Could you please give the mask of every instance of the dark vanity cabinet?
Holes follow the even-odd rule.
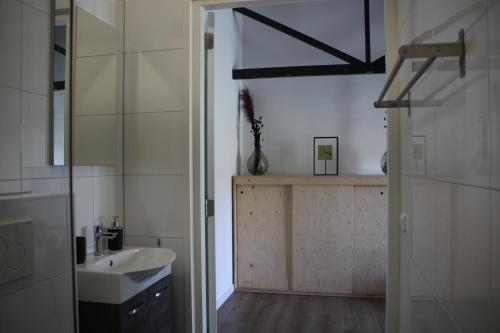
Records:
[[[169,333],[173,332],[172,308],[171,295],[171,277],[167,276],[133,297],[121,304],[109,304],[86,302],[79,302],[79,321],[80,333]]]

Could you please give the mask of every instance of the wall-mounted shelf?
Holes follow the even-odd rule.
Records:
[[[410,106],[410,100],[403,100],[410,90],[437,58],[448,57],[459,57],[460,77],[465,77],[465,53],[464,30],[459,31],[459,38],[457,42],[449,43],[438,43],[414,45],[404,45],[400,47],[398,59],[393,69],[389,75],[386,83],[378,99],[374,103],[375,108],[397,108]],[[405,59],[415,59],[418,58],[426,58],[414,76],[410,80],[405,87],[400,93],[396,99],[392,100],[383,100],[386,94],[403,64]],[[421,106],[428,106],[428,103],[415,103],[412,101],[411,105],[416,107]]]

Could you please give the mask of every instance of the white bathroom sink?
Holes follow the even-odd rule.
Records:
[[[85,263],[77,266],[78,297],[80,301],[117,304],[120,304],[137,294],[171,273],[171,265],[177,256],[172,250],[164,248],[128,247],[120,251],[107,253],[103,256],[97,257],[92,255],[88,255]]]

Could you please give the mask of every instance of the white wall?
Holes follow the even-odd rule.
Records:
[[[217,309],[230,296],[234,289],[233,280],[232,213],[232,176],[237,175],[238,137],[238,125],[239,119],[238,110],[239,82],[232,80],[232,69],[238,65],[241,46],[240,27],[234,16],[231,9],[215,11],[214,70],[214,147],[215,233],[216,277],[216,289]]]
[[[445,42],[457,41],[459,29],[465,29],[467,76],[460,80],[457,73],[437,70],[442,60],[419,82],[412,92],[412,98],[421,99],[433,93],[443,104],[438,107],[414,108],[411,118],[403,111],[401,120],[402,146],[402,175],[403,211],[409,215],[410,227],[402,238],[401,315],[401,332],[500,332],[500,272],[499,165],[500,104],[498,99],[500,78],[497,64],[499,55],[500,29],[499,23],[500,1],[439,1],[399,1],[399,44],[409,43],[417,37],[419,43]],[[427,173],[422,177],[417,177],[412,154],[412,139],[413,135],[425,135],[427,139],[426,161]],[[404,80],[408,78],[409,70],[408,65],[402,69]],[[437,88],[449,79],[444,89]]]
[[[184,332],[186,300],[190,281],[184,282],[189,268],[186,254],[189,244],[189,237],[186,233],[189,219],[189,195],[188,191],[189,171],[188,161],[189,125],[187,97],[188,71],[188,0],[127,0],[125,4],[124,119],[124,158],[125,232],[127,245],[158,246],[170,248],[176,253],[177,258],[172,267],[174,304],[174,327],[176,332]]]
[[[373,104],[384,83],[385,75],[371,75],[333,76],[245,80],[243,84],[248,87],[254,98],[256,113],[263,118],[263,150],[269,161],[268,174],[294,174],[311,175],[313,171],[313,137],[318,136],[339,136],[339,174],[381,174],[380,160],[386,148],[386,132],[384,126],[384,112],[373,108]],[[364,18],[362,2],[341,0],[329,3],[315,3],[304,5],[284,5],[253,8],[258,12],[364,60]],[[335,58],[250,19],[243,18],[243,68],[344,63]],[[372,51],[372,61],[382,56],[384,51],[383,16],[383,1],[371,1]],[[240,135],[242,143],[241,159],[242,173],[247,174],[246,162],[253,149],[253,137],[249,132],[249,124],[245,122]]]
[[[76,49],[74,68],[74,83],[77,91],[73,99],[74,124],[73,137],[77,136],[79,131],[85,131],[84,136],[88,138],[88,132],[93,131],[100,132],[94,126],[112,123],[100,134],[110,134],[102,142],[116,142],[115,146],[111,148],[116,156],[110,156],[110,160],[114,162],[114,166],[73,166],[74,214],[74,225],[76,235],[82,235],[87,237],[87,253],[94,253],[94,245],[93,226],[99,224],[110,225],[115,215],[120,216],[122,224],[124,215],[123,206],[123,141],[122,124],[123,111],[122,98],[123,92],[121,71],[123,55],[123,38],[124,0],[76,0],[75,5],[117,30],[117,36],[113,33],[105,39],[100,36],[84,35],[93,29],[86,26],[81,17],[75,15],[75,21],[79,29],[74,35],[74,45]],[[104,108],[101,100],[95,105],[91,105],[96,98],[91,94],[92,90],[82,88],[87,86],[96,87],[96,76],[84,76],[89,69],[84,69],[84,64],[108,58],[107,63],[113,62],[113,66],[108,66],[116,76],[117,88],[109,91],[111,101],[118,101],[117,111]],[[95,152],[86,153],[88,146],[75,144],[73,149],[76,163],[83,155],[92,156]],[[82,114],[81,101],[86,98],[87,105],[86,114]],[[98,43],[112,39],[113,43]],[[105,28],[98,31],[112,31],[112,29]],[[111,86],[116,82],[109,82],[106,86]],[[109,72],[105,76],[113,79]],[[95,64],[91,64],[91,68],[96,68]],[[95,25],[95,20],[90,23]],[[107,121],[102,120],[107,117]]]

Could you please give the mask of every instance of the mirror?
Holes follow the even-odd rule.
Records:
[[[119,30],[82,9],[77,7],[75,11],[75,40],[74,81],[73,136],[73,164],[83,166],[112,166],[117,164],[117,144],[121,119],[118,115],[120,103],[120,85],[122,69],[119,45]]]
[[[50,157],[51,164],[57,166],[68,165],[69,159],[69,130],[69,106],[70,100],[69,96],[70,88],[70,70],[71,51],[69,47],[71,35],[70,14],[70,0],[55,0],[54,5],[52,31],[51,38],[53,46],[51,54],[52,66],[52,76],[51,111],[50,115],[51,127],[51,144],[52,148]]]
[[[117,143],[123,118],[118,117],[121,103],[120,87],[122,68],[122,58],[119,48],[119,31],[90,13],[78,7],[73,8],[73,32],[68,27],[70,8],[70,0],[56,0],[53,30],[54,49],[53,54],[53,77],[52,130],[52,165],[69,165],[69,120],[70,90],[72,94],[71,102],[72,104],[73,166],[115,166],[117,162]],[[68,47],[71,34],[73,34],[73,58]],[[70,80],[70,60],[72,67],[72,85],[68,84]]]

